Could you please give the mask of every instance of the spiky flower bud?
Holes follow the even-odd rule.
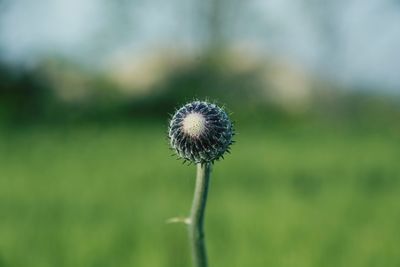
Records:
[[[232,138],[234,134],[233,125],[225,111],[216,105],[203,101],[195,101],[185,105],[176,112],[172,118],[169,125],[169,133],[170,145],[176,152],[178,156],[193,163],[212,163],[222,157],[225,152],[229,152],[230,145],[233,143]]]

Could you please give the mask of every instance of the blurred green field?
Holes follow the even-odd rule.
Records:
[[[89,126],[48,128],[43,126],[0,134],[0,267],[61,267],[65,266],[84,267],[114,266],[155,267],[190,267],[190,260],[185,225],[164,223],[169,217],[186,215],[190,207],[194,183],[195,166],[183,166],[171,156],[165,136],[165,123],[144,124],[138,123],[133,125],[107,127]],[[400,266],[400,150],[399,133],[315,127],[239,127],[237,138],[231,154],[223,161],[215,164],[206,218],[206,236],[211,266],[228,267],[284,267],[337,267]]]

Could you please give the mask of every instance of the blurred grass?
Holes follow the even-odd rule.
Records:
[[[296,267],[399,266],[400,220],[400,144],[397,132],[371,131],[309,126],[301,127],[269,127],[265,125],[246,127],[239,126],[237,140],[230,156],[215,165],[206,220],[206,232],[211,266]],[[184,225],[165,224],[165,220],[171,217],[187,214],[191,203],[195,166],[186,167],[171,157],[165,137],[165,125],[158,123],[148,124],[139,123],[128,126],[101,127],[89,126],[48,128],[44,126],[0,134],[0,267],[93,266],[167,266],[172,267],[189,266],[190,261]]]

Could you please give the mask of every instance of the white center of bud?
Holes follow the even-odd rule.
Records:
[[[202,114],[198,113],[190,113],[184,118],[182,123],[183,127],[183,131],[187,134],[192,137],[198,137],[205,131],[206,125],[206,120]]]

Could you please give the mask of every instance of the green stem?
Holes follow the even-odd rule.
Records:
[[[208,189],[210,179],[211,167],[211,163],[207,163],[203,164],[197,164],[197,173],[195,191],[192,206],[190,217],[189,232],[190,239],[192,250],[192,254],[194,265],[196,267],[207,267],[207,261],[206,248],[204,238],[205,238],[204,229],[204,216],[206,205]]]

